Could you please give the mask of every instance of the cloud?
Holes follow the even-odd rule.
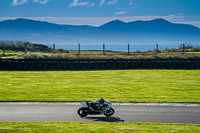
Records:
[[[49,1],[51,0],[33,0],[34,4],[35,3],[45,4]]]
[[[27,3],[27,0],[13,0],[13,1],[12,5],[15,6]]]
[[[110,1],[106,4],[110,5],[114,5],[117,4],[117,0],[112,0],[114,1]]]
[[[79,0],[73,0],[73,1],[69,6],[69,7],[82,6],[86,6],[90,3],[88,2],[79,2]]]
[[[27,0],[13,0],[13,1],[12,5],[15,6],[27,3],[29,1]],[[35,3],[45,4],[49,1],[51,0],[33,0],[34,4]]]
[[[78,3],[78,6],[85,6],[89,4],[89,2],[82,2]]]
[[[119,12],[115,12],[115,15],[122,15],[126,13],[125,11],[121,11]]]
[[[100,2],[100,6],[99,4],[100,8],[105,2],[105,0],[101,0]]]
[[[90,7],[96,6],[95,5],[95,3],[91,3]]]
[[[133,3],[133,1],[131,0],[129,1],[129,5],[132,5]]]
[[[73,2],[68,6],[70,7],[77,6],[77,4],[79,0],[73,0]]]

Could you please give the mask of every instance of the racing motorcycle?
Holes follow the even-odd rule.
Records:
[[[106,100],[105,101],[102,107],[101,106],[101,110],[99,109],[95,109],[91,110],[90,107],[91,109],[91,102],[81,102],[82,105],[86,107],[81,107],[78,111],[78,115],[81,117],[86,117],[88,115],[98,115],[103,114],[107,117],[109,117],[113,115],[114,113],[114,109],[112,107],[112,103],[110,101]]]

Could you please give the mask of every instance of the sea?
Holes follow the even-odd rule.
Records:
[[[155,50],[158,46],[158,50],[175,49],[181,48],[180,47],[180,45],[161,45],[155,46],[157,45],[128,45],[130,46],[126,45],[104,45],[105,50],[108,51],[112,51],[127,52],[129,47],[129,51],[132,52],[140,51],[142,52],[151,50]],[[76,45],[60,45],[56,44],[55,47],[57,49],[74,50],[79,50],[79,47],[80,49],[81,50],[93,50],[102,51],[103,49],[103,45],[80,45],[80,47],[79,46],[78,44]],[[49,47],[53,47],[53,45],[48,45]]]

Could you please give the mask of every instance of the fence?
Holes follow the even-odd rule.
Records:
[[[135,44],[113,45],[106,44],[98,45],[83,45],[79,43],[78,45],[59,45],[55,44],[46,46],[45,45],[31,44],[27,43],[22,43],[22,44],[15,47],[14,42],[13,44],[9,44],[3,43],[0,45],[0,51],[2,51],[2,55],[5,55],[6,53],[6,49],[9,45],[10,49],[10,50],[15,49],[14,51],[18,51],[16,49],[21,50],[19,51],[24,51],[24,53],[31,52],[41,52],[60,53],[79,54],[85,54],[87,50],[87,54],[120,54],[125,53],[130,54],[133,52],[138,52],[153,51],[157,52],[162,51],[170,51],[170,48],[173,53],[173,49],[176,52],[188,52],[187,49],[192,49],[193,47],[193,51],[191,52],[200,52],[200,45],[193,45],[185,43],[184,43],[180,45],[162,45],[158,44],[152,45],[133,45]]]
[[[179,45],[161,45],[157,44],[153,45],[133,45],[129,44],[125,45],[110,45],[106,44],[98,45],[81,45],[80,43],[77,45],[53,45],[54,48],[61,49],[69,50],[71,54],[85,54],[87,50],[87,54],[120,54],[125,53],[129,54],[133,52],[138,52],[155,51],[155,52],[166,51],[173,52],[173,50],[176,52],[188,52],[187,49],[193,49],[192,53],[193,52],[195,52],[199,51],[200,53],[200,46],[198,45],[183,44]],[[52,46],[49,45],[49,47],[52,47]],[[93,52],[96,51],[96,53]]]

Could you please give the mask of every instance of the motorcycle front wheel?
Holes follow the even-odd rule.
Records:
[[[80,117],[84,117],[88,115],[88,109],[85,107],[83,107],[78,110],[78,114]]]
[[[114,113],[114,109],[112,107],[111,109],[105,112],[104,115],[107,117],[109,117],[113,115]]]

